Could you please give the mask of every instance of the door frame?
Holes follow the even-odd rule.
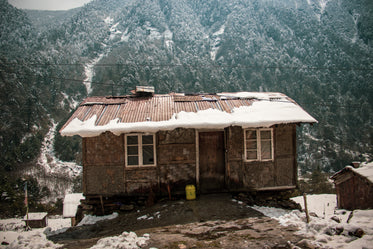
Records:
[[[195,135],[196,153],[196,184],[197,190],[200,190],[200,169],[199,142],[199,133],[206,132],[223,132],[224,136],[224,159],[225,157],[224,164],[225,170],[226,172],[226,134],[225,129],[196,129],[195,131]],[[224,178],[224,184],[226,184],[226,174],[225,172]]]

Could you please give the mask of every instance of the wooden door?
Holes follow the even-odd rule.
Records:
[[[200,189],[202,193],[211,192],[217,192],[223,190],[225,185],[225,169],[224,132],[199,132],[199,169],[200,175],[199,177]]]

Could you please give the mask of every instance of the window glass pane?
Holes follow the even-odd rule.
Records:
[[[127,165],[139,165],[139,163],[138,156],[128,156],[127,158],[128,160]]]
[[[137,135],[135,136],[127,136],[127,144],[130,145],[134,145],[138,144],[138,137]]]
[[[260,135],[261,139],[271,139],[271,131],[269,130],[264,130],[266,131],[261,131]]]
[[[257,135],[256,137],[256,131],[254,130],[246,130],[246,139],[256,139]]]
[[[246,141],[246,149],[249,150],[256,150],[257,148],[257,141],[255,140],[248,140],[250,141]]]
[[[272,154],[271,141],[262,141],[261,146],[261,158],[265,160],[268,159],[272,159]]]
[[[142,144],[153,144],[153,135],[143,135],[142,138]]]
[[[127,146],[127,151],[128,155],[138,155],[138,146]]]
[[[253,160],[257,159],[257,152],[255,151],[247,151],[246,154],[246,159],[249,160]]]
[[[154,149],[152,145],[145,145],[147,146],[143,146],[143,165],[153,165],[154,163]]]

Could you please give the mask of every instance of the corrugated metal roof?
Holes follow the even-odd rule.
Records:
[[[233,108],[238,108],[244,106],[250,106],[255,101],[279,101],[284,100],[296,103],[287,96],[280,93],[252,93],[244,95],[240,93],[208,94],[201,94],[189,95],[170,93],[172,94],[159,94],[147,97],[137,97],[133,95],[116,97],[89,97],[84,100],[66,123],[61,129],[62,130],[73,120],[76,118],[82,121],[88,120],[94,116],[97,116],[95,126],[103,126],[107,124],[111,121],[117,119],[122,123],[130,123],[152,121],[166,121],[171,119],[174,114],[182,112],[197,112],[203,110],[214,109],[225,112],[232,113]]]

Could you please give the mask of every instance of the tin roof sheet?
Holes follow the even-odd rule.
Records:
[[[60,132],[66,128],[75,118],[83,122],[95,117],[94,126],[105,126],[111,122],[124,123],[138,123],[151,121],[156,122],[167,121],[171,119],[175,114],[184,112],[189,113],[196,113],[205,110],[211,109],[230,114],[236,109],[242,107],[248,107],[257,101],[265,101],[269,102],[276,101],[283,101],[290,102],[298,106],[294,101],[285,95],[280,93],[232,93],[210,94],[201,94],[189,95],[170,93],[172,94],[157,94],[153,96],[145,97],[141,97],[132,95],[116,97],[89,97],[84,100],[70,118],[61,129]]]

